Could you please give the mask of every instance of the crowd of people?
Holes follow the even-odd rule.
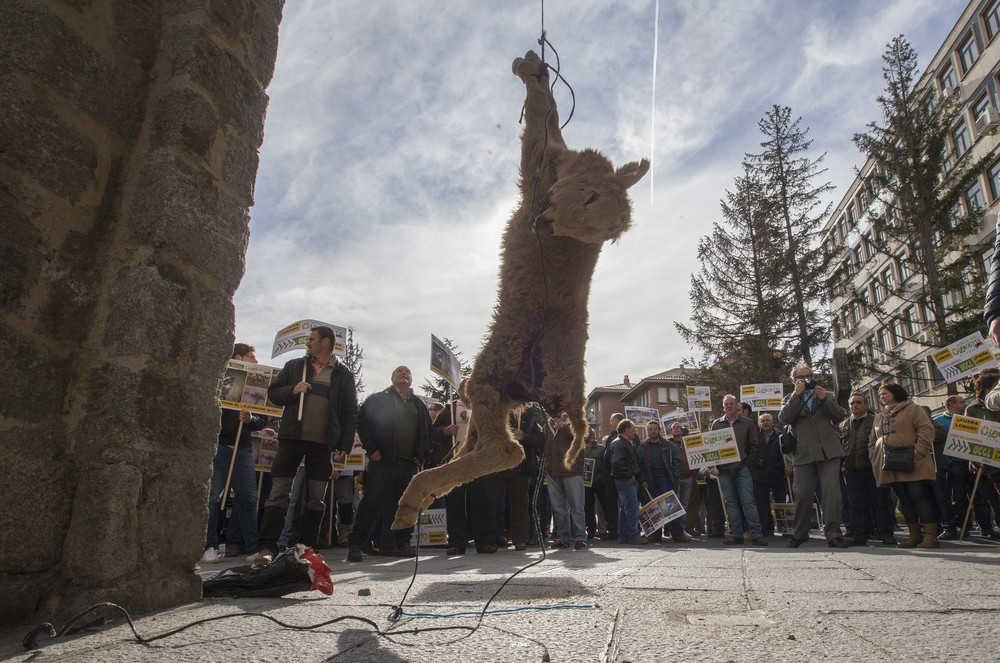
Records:
[[[846,412],[803,363],[791,372],[792,388],[777,413],[757,413],[730,393],[722,397],[723,412],[708,429],[732,429],[740,458],[708,467],[690,468],[685,447],[686,427],[673,422],[666,437],[657,420],[639,426],[618,412],[610,416],[609,432],[600,440],[591,429],[585,449],[568,468],[563,461],[573,435],[564,413],[548,413],[531,403],[509,418],[512,434],[526,454],[520,466],[479,478],[450,492],[431,506],[446,510],[447,555],[463,555],[472,545],[478,554],[539,547],[586,549],[596,537],[623,545],[690,542],[697,536],[722,539],[722,544],[765,546],[779,532],[788,548],[808,542],[810,529],[819,527],[829,547],[861,546],[873,539],[890,546],[930,548],[972,532],[960,531],[971,500],[978,536],[1000,538],[993,525],[1000,510],[999,476],[944,453],[945,440],[954,414],[1000,421],[1000,370],[988,369],[974,378],[974,400],[949,396],[944,413],[932,419],[929,409],[915,405],[901,385],[886,382],[879,391],[880,405],[874,413],[862,394],[851,394]],[[412,391],[412,372],[404,365],[393,370],[389,386],[358,403],[353,376],[333,354],[334,331],[319,326],[310,333],[306,357],[289,361],[269,387],[269,400],[285,408],[279,421],[242,411],[224,410],[213,468],[204,564],[244,554],[249,562],[268,563],[283,548],[299,542],[312,547],[345,546],[349,562],[362,562],[366,556],[414,557],[413,529],[391,530],[396,502],[418,470],[447,462],[467,431],[469,407],[460,401],[427,404]],[[655,531],[640,531],[640,506],[672,490],[686,513]],[[278,450],[259,497],[250,434],[268,427],[277,432]],[[357,473],[334,470],[359,443],[369,459],[365,471]],[[233,497],[227,526],[222,527],[220,503],[229,469]],[[257,363],[253,347],[237,343],[232,358]],[[907,532],[904,541],[897,541],[897,505]]]

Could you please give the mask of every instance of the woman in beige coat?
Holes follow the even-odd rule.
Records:
[[[899,506],[909,530],[909,539],[900,544],[901,548],[933,548],[938,546],[938,527],[934,512],[932,486],[936,476],[936,468],[933,453],[934,427],[929,418],[922,408],[910,401],[906,390],[898,384],[887,382],[880,387],[879,397],[885,408],[876,416],[869,444],[869,454],[878,487],[891,485],[899,498]],[[914,447],[914,468],[912,472],[889,471],[883,468],[884,450],[886,446],[895,447]]]

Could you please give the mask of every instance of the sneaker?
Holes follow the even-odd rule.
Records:
[[[221,561],[222,557],[216,548],[209,548],[204,551],[203,557],[200,559],[200,563],[217,563]]]
[[[273,559],[273,554],[263,550],[246,558],[247,562],[254,564],[269,564]]]
[[[570,544],[560,539],[555,539],[552,543],[552,547],[556,549],[565,549],[570,547]]]
[[[581,549],[585,549],[587,548],[587,544],[585,540],[579,539],[574,542],[574,549],[580,550]]]

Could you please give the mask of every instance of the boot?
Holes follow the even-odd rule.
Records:
[[[909,533],[909,538],[905,541],[898,544],[898,548],[912,548],[920,544],[923,538],[923,533],[919,524],[909,524],[908,522],[907,526]]]
[[[931,523],[922,525],[923,533],[923,541],[917,547],[926,549],[939,547],[938,534],[938,527],[936,523]]]

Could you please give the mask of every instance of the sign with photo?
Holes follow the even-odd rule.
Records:
[[[794,503],[774,503],[775,523],[775,532],[779,534],[793,535],[794,531]],[[817,505],[813,502],[813,516],[811,522],[810,529],[819,529],[819,514]]]
[[[270,472],[277,452],[278,444],[278,438],[274,435],[265,433],[264,431],[250,433],[253,446],[255,462],[255,470],[262,472]]]
[[[671,427],[674,422],[677,422],[688,429],[688,433],[693,433],[700,432],[700,425],[698,419],[698,415],[694,412],[687,412],[682,409],[678,409],[663,416],[661,421],[665,436],[671,435]]]
[[[711,399],[711,391],[709,386],[687,386],[687,396],[688,410],[692,412],[712,412]]]
[[[670,522],[684,516],[686,512],[674,491],[669,491],[651,500],[639,510],[639,523],[644,536],[648,536],[660,529]]]
[[[596,465],[596,458],[584,458],[584,487],[592,487],[593,485],[594,474]]]
[[[783,397],[783,385],[780,383],[760,383],[762,384],[742,385],[740,389],[740,401],[749,403],[754,411],[777,411],[781,409]]]
[[[731,426],[721,429],[702,432],[683,437],[685,452],[688,458],[690,469],[699,469],[739,461],[741,458],[734,430]]]
[[[267,390],[280,371],[278,368],[234,360],[229,360],[222,382],[220,392],[220,403],[223,409],[247,410],[255,414],[274,416],[280,416],[284,409],[269,400]]]
[[[430,367],[432,371],[447,381],[457,392],[461,379],[461,364],[452,350],[432,333],[431,338],[431,358]]]

